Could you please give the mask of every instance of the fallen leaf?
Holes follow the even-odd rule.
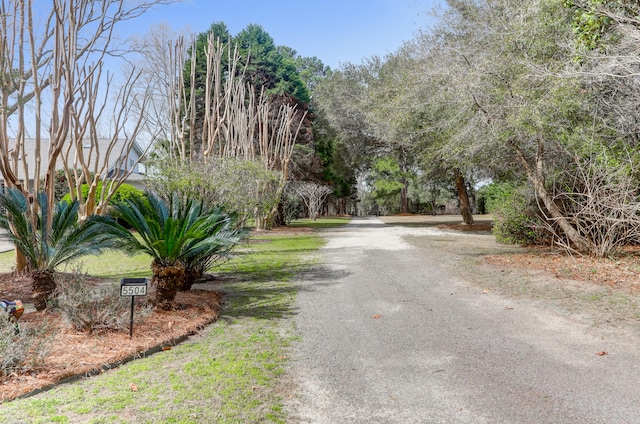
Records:
[[[512,310],[515,308],[511,307],[505,307],[505,310]]]
[[[490,292],[490,290],[489,289],[485,289],[481,292],[484,294],[486,294]]]
[[[374,315],[370,318],[377,319],[378,319],[382,317],[382,315],[380,314],[376,314]]]
[[[138,387],[133,383],[130,383],[130,387],[131,391],[136,392],[138,391]]]
[[[600,351],[602,352],[597,352],[598,357],[599,356],[603,356],[608,355],[608,352],[604,351]]]

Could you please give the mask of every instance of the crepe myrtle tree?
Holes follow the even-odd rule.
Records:
[[[289,181],[289,190],[293,191],[302,199],[308,210],[309,218],[315,220],[316,220],[327,196],[333,192],[332,188],[328,186],[309,181]]]
[[[228,46],[211,32],[200,48],[196,43],[180,38],[172,44],[171,53],[172,86],[170,92],[170,135],[167,145],[168,157],[181,163],[190,164],[198,162],[209,163],[225,159],[257,163],[270,175],[278,174],[280,181],[275,183],[268,179],[260,184],[278,190],[275,197],[279,198],[290,173],[295,146],[307,114],[298,104],[279,102],[265,90],[245,81],[242,76],[248,71],[242,63],[240,49],[237,45]],[[268,209],[261,206],[266,202],[260,199],[261,207],[254,207],[257,226],[262,229],[270,228],[277,210],[277,203]],[[204,82],[204,96],[200,95],[196,80]],[[197,69],[206,69],[205,75],[198,74]],[[204,49],[204,55],[198,54],[199,49]],[[265,190],[258,186],[260,194]]]
[[[171,3],[171,0],[143,0],[132,2],[125,0],[5,0],[0,3],[0,107],[0,173],[6,186],[39,197],[39,191],[45,192],[47,201],[44,226],[51,233],[55,206],[55,180],[62,161],[72,198],[79,200],[78,213],[83,219],[95,213],[105,213],[109,198],[132,171],[133,165],[127,159],[145,122],[144,111],[150,98],[151,87],[140,92],[134,89],[141,72],[133,69],[117,83],[106,67],[107,57],[111,63],[133,52],[124,43],[116,40],[115,34],[121,26],[138,17],[154,6]],[[22,270],[28,266],[27,260],[17,251],[17,269]],[[95,189],[100,180],[107,188],[97,203]],[[118,166],[119,172],[108,172],[114,157],[122,159]],[[79,189],[84,182],[90,185],[88,195],[84,199]],[[99,135],[107,128],[107,137]]]

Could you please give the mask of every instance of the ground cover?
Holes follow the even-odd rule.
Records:
[[[235,258],[221,267],[204,283],[196,285],[193,289],[223,293],[226,303],[216,324],[200,331],[188,341],[151,357],[136,360],[114,370],[95,377],[62,385],[39,395],[4,403],[0,423],[18,416],[28,422],[283,422],[282,399],[289,394],[286,379],[281,378],[289,344],[296,337],[291,322],[286,319],[293,312],[296,290],[290,280],[294,275],[312,264],[311,254],[323,241],[307,227],[298,223],[290,229],[262,232],[240,246]]]

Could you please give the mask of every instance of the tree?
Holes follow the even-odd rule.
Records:
[[[333,191],[330,187],[307,181],[289,181],[289,188],[302,198],[307,208],[310,219],[316,220],[319,214],[325,199]]]
[[[322,180],[334,189],[331,198],[335,200],[334,205],[337,214],[347,214],[348,202],[354,200],[356,189],[356,171],[352,165],[347,162],[346,146],[340,142],[338,134],[336,130],[330,126],[322,111],[316,111],[314,115],[313,134],[314,132],[314,144],[316,155],[321,159],[322,173]]]
[[[283,54],[284,49],[276,46],[272,37],[259,25],[251,24],[234,37],[233,42],[238,45],[245,80],[258,90],[264,89],[268,95],[288,95],[302,103],[310,103],[309,90],[300,77],[294,58],[289,54]]]
[[[175,45],[176,56],[173,64],[174,74],[178,76],[177,83],[172,91],[171,108],[172,133],[168,145],[168,157],[185,164],[194,163],[198,161],[207,162],[225,158],[261,162],[266,171],[280,172],[281,179],[277,187],[279,196],[289,175],[296,141],[307,113],[298,111],[295,105],[283,103],[275,110],[270,100],[263,91],[256,95],[256,88],[244,82],[239,65],[240,56],[237,49],[226,49],[221,41],[210,35],[205,50],[206,66],[204,103],[200,106],[197,102],[196,85],[197,54],[195,46],[191,49],[189,85],[182,78],[182,66],[188,50],[181,39]],[[276,211],[275,207],[269,211],[260,210],[263,215],[256,220],[260,228],[268,228]],[[196,122],[203,112],[200,142],[194,133],[197,128]],[[226,71],[222,69],[224,51],[228,52]],[[196,144],[201,146],[196,150],[192,147]],[[189,92],[184,91],[189,87]]]
[[[420,46],[415,46],[415,53],[422,56],[420,81],[433,88],[435,83],[441,87],[433,101],[444,112],[435,116],[434,126],[445,134],[441,148],[452,159],[468,158],[490,169],[506,169],[502,164],[518,164],[520,173],[526,176],[538,194],[544,208],[578,250],[588,252],[588,242],[564,217],[553,200],[548,182],[576,151],[592,122],[579,79],[558,78],[551,72],[531,72],[539,66],[560,71],[571,61],[571,51],[566,46],[571,38],[569,13],[556,3],[541,0],[524,4],[500,1],[500,7],[469,1],[455,1],[443,18],[440,28],[422,38]]]
[[[133,168],[127,160],[121,163],[120,172],[108,173],[109,158],[116,156],[126,157],[142,127],[143,114],[133,114],[133,110],[144,111],[150,92],[136,93],[133,88],[139,74],[135,71],[126,76],[117,91],[112,74],[106,72],[106,58],[120,57],[127,52],[114,43],[114,33],[120,25],[139,16],[155,5],[166,4],[170,0],[149,0],[130,4],[124,0],[107,0],[99,2],[88,0],[62,0],[48,1],[7,0],[0,3],[0,50],[3,59],[0,63],[0,170],[6,186],[17,188],[25,194],[45,192],[48,200],[45,226],[51,230],[54,205],[54,188],[58,161],[62,161],[70,190],[81,202],[78,212],[83,219],[94,213],[104,213],[109,197],[126,178]],[[79,188],[84,181],[94,188],[100,180],[108,188],[96,206],[94,189],[90,189],[87,199],[80,198]],[[26,151],[26,140],[31,133],[36,142],[33,151]],[[102,147],[100,131],[108,130],[106,150]],[[33,154],[35,166],[30,168],[25,157]],[[109,115],[109,98],[114,95],[113,110]],[[27,265],[19,259],[18,270]]]
[[[371,76],[365,67],[346,63],[338,70],[330,72],[327,77],[319,81],[314,91],[314,98],[311,106],[315,116],[314,130],[317,148],[323,161],[325,172],[325,181],[329,181],[336,190],[335,195],[341,197],[340,208],[345,213],[348,199],[355,196],[356,180],[367,174],[385,144],[378,136],[366,111],[370,105],[367,101],[367,90]]]

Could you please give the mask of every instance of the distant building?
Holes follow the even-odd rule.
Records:
[[[109,149],[112,139],[98,139],[92,149],[92,142],[87,142],[83,147],[83,154],[88,158],[90,170],[101,169],[105,157],[109,158],[107,176],[112,176],[131,171],[125,182],[140,189],[144,189],[144,169],[138,162],[144,153],[144,149],[134,142],[133,147],[127,154],[123,156],[123,149],[125,145],[125,140],[119,140]],[[33,188],[33,173],[35,169],[35,164],[36,139],[25,139],[25,157],[20,156],[19,161],[26,160],[29,176],[29,186]],[[49,139],[41,139],[41,169],[48,167]],[[64,168],[64,156],[67,151],[63,151],[57,158],[56,170]],[[73,168],[74,159],[76,155],[76,149],[74,145],[69,152],[69,166]],[[24,169],[21,162],[18,171],[18,177],[24,180]],[[0,172],[0,184],[4,186],[4,179]]]

